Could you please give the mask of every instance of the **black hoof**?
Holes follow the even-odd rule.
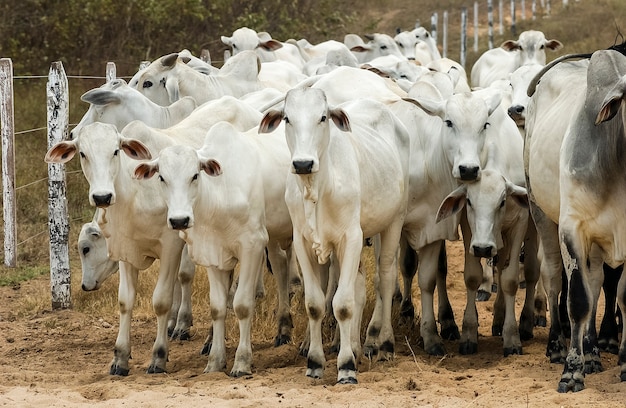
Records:
[[[598,346],[601,351],[607,352],[613,354],[618,354],[619,350],[619,345],[617,340],[613,339],[599,338],[598,341]]]
[[[490,296],[491,298],[491,293],[488,292],[483,290],[478,290],[476,297],[476,301],[482,302],[485,301],[489,300]]]
[[[502,336],[503,328],[503,326],[501,325],[493,325],[492,328],[492,336],[494,337],[498,337]]]
[[[291,340],[290,336],[286,335],[277,335],[274,342],[274,347],[278,347],[283,345],[288,344],[292,341]]]
[[[186,341],[192,339],[188,330],[182,330],[180,331],[174,331],[169,335],[170,339],[171,340],[175,340],[177,339],[182,341]]]
[[[470,341],[466,341],[466,342],[460,344],[459,347],[459,352],[461,355],[465,355],[476,354],[478,351],[478,344]]]
[[[603,368],[598,356],[598,359],[594,359],[590,361],[585,360],[584,366],[584,370],[583,368],[585,374],[590,374],[599,373],[603,371]]]
[[[582,391],[584,388],[584,383],[575,381],[574,380],[564,381],[563,380],[559,382],[559,384],[557,390],[560,393],[566,393],[569,391],[575,392]]]
[[[109,374],[111,375],[124,376],[128,376],[129,374],[129,369],[127,369],[114,365],[113,364],[110,368],[110,370]]]
[[[442,344],[437,343],[425,350],[429,355],[436,356],[444,356],[446,353],[444,348]]]
[[[442,327],[441,332],[441,337],[446,340],[459,340],[460,338],[460,333],[457,326],[454,324],[448,327]]]
[[[507,357],[513,355],[522,355],[522,348],[520,347],[513,347],[509,348],[504,348],[504,357]]]
[[[547,327],[547,318],[544,316],[536,316],[535,319],[534,326],[537,327]]]
[[[150,365],[147,370],[147,374],[157,374],[166,373],[166,370],[160,367],[152,365]]]
[[[231,371],[229,375],[234,378],[238,378],[252,375],[252,373],[251,372],[235,371]]]
[[[414,305],[409,301],[405,302],[402,302],[400,310],[400,316],[403,318],[412,320],[415,318],[415,314]]]
[[[354,377],[346,377],[348,378],[343,378],[339,380],[338,380],[337,384],[358,384],[358,382],[356,378]]]
[[[378,346],[372,345],[368,345],[370,346],[364,346],[363,349],[363,355],[368,359],[374,359],[378,356],[379,350]]]

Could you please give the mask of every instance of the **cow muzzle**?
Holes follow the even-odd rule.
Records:
[[[480,167],[478,166],[472,166],[460,165],[458,169],[459,169],[460,179],[463,181],[477,181],[479,177],[479,173]]]
[[[103,208],[105,208],[113,204],[113,194],[109,193],[105,194],[93,194],[92,197],[94,203],[96,207]]]
[[[296,174],[311,174],[313,169],[314,161],[312,160],[296,160],[292,162],[293,169]]]
[[[190,217],[182,217],[178,218],[169,218],[169,223],[173,230],[182,230],[186,229],[190,227]]]
[[[492,246],[486,245],[488,246],[474,245],[473,244],[472,249],[473,255],[477,257],[484,258],[490,258],[494,256],[495,254],[495,248]]]

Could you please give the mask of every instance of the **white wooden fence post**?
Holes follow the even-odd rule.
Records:
[[[466,60],[466,54],[467,32],[467,8],[462,6],[461,15],[461,41],[460,48],[460,62],[461,66],[465,68]]]
[[[50,243],[50,278],[52,297],[52,309],[65,309],[71,307],[71,281],[68,240],[69,236],[69,224],[66,195],[65,168],[63,164],[48,164],[49,223]],[[61,62],[53,62],[50,69],[47,87],[48,148],[67,138],[69,122],[69,98],[67,77]]]
[[[431,35],[435,42],[436,44],[437,40],[437,36],[438,26],[437,28],[438,22],[438,14],[439,13],[435,12],[431,15]]]
[[[473,10],[474,14],[474,42],[473,49],[476,54],[478,51],[478,42],[479,38],[478,27],[478,12],[479,8],[478,3],[479,2],[475,1]]]
[[[525,0],[521,0],[521,19],[524,20],[526,19],[526,11]]]
[[[212,63],[210,53],[211,52],[207,49],[203,49],[201,50],[200,59],[210,65]]]
[[[511,0],[510,4],[511,20],[511,28],[512,36],[516,38],[516,21],[515,0]]]
[[[107,62],[106,69],[106,81],[107,83],[115,79],[116,79],[116,66],[114,62]]]
[[[488,49],[492,49],[494,45],[494,41],[493,36],[494,35],[493,28],[493,0],[488,0]]]
[[[4,241],[4,264],[8,267],[16,268],[17,248],[16,215],[15,176],[14,119],[13,67],[11,59],[3,57],[0,61],[0,128],[2,143],[2,175],[3,197]]]
[[[499,33],[502,37],[503,33],[503,0],[499,0]]]
[[[532,0],[531,10],[532,16],[532,20],[535,20],[536,18],[536,0]]]
[[[448,38],[448,11],[444,11],[443,14],[443,28],[442,49],[443,49],[442,56],[443,58],[447,58]]]

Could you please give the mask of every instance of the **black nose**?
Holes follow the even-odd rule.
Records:
[[[491,246],[479,246],[475,245],[472,247],[474,252],[474,256],[484,258],[488,258],[492,257],[492,253],[493,247]]]
[[[478,177],[479,166],[465,166],[461,165],[460,167],[459,165],[460,176],[461,180],[466,181],[472,181],[477,179]]]
[[[189,217],[185,217],[181,218],[170,218],[169,220],[171,227],[175,230],[180,230],[188,228],[189,223],[190,219]]]
[[[93,195],[92,197],[97,207],[106,207],[110,205],[111,203],[112,195],[110,192],[109,194],[99,195]]]
[[[524,107],[520,105],[515,105],[517,106],[512,106],[508,109],[508,113],[510,117],[518,116],[522,114],[525,108]]]
[[[292,164],[296,174],[310,174],[312,170],[313,166],[313,161],[311,160],[302,160],[300,161],[293,161]]]

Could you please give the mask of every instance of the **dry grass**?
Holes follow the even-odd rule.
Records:
[[[16,141],[17,175],[17,186],[29,186],[17,192],[18,212],[18,269],[0,267],[0,283],[16,285],[22,280],[47,273],[48,256],[46,164],[42,161],[46,150],[45,130],[19,135]],[[594,50],[612,45],[615,40],[619,23],[626,20],[626,3],[622,0],[570,1],[570,6],[563,11],[560,1],[553,1],[553,16],[545,16],[545,11],[538,7],[536,20],[530,20],[530,0],[527,0],[527,20],[518,20],[517,33],[530,28],[544,31],[549,38],[556,38],[566,44],[560,54]],[[461,5],[474,4],[459,0],[423,0],[416,2],[401,0],[353,2],[359,9],[356,19],[344,30],[361,34],[376,32],[394,33],[396,27],[411,28],[417,19],[429,29],[432,11],[438,11],[440,26],[444,9],[449,11],[449,56],[457,60],[460,44],[458,29]],[[92,210],[85,202],[87,187],[76,160],[67,165],[68,178],[68,205],[71,222],[72,295],[74,309],[106,319],[114,319],[117,314],[117,276],[110,279],[98,292],[88,293],[80,291],[80,267],[75,245],[80,225],[91,218]],[[45,80],[17,80],[15,87],[15,117],[16,131],[46,126],[45,97]],[[267,296],[258,302],[254,332],[255,338],[270,339],[275,335],[275,296]],[[135,319],[152,319],[151,293],[156,281],[156,270],[154,266],[140,274]],[[199,266],[194,284],[194,312],[196,325],[209,319],[208,283],[204,269]],[[86,90],[100,85],[101,81],[70,80],[70,123],[77,123],[87,107],[78,97]],[[15,314],[30,315],[50,308],[50,293],[44,292],[28,298],[20,298],[15,307]],[[304,333],[306,322],[300,290],[294,296],[293,311],[296,334]],[[368,265],[368,302],[364,317],[364,328],[372,311],[372,265]],[[468,67],[480,55],[472,52],[473,34],[470,24],[468,35]],[[481,1],[480,31],[486,32],[486,1]],[[494,44],[498,44],[512,37],[507,25],[504,35],[500,36],[496,26]],[[229,321],[229,338],[237,338],[237,331],[232,316]],[[266,274],[266,292],[270,294],[275,292],[273,279]],[[482,36],[480,42],[480,53],[487,48],[487,38]],[[508,15],[509,2],[505,0],[505,11]],[[341,39],[344,33],[337,33],[337,39]],[[416,331],[410,331],[406,334],[414,336]],[[470,8],[469,22],[473,21]]]

